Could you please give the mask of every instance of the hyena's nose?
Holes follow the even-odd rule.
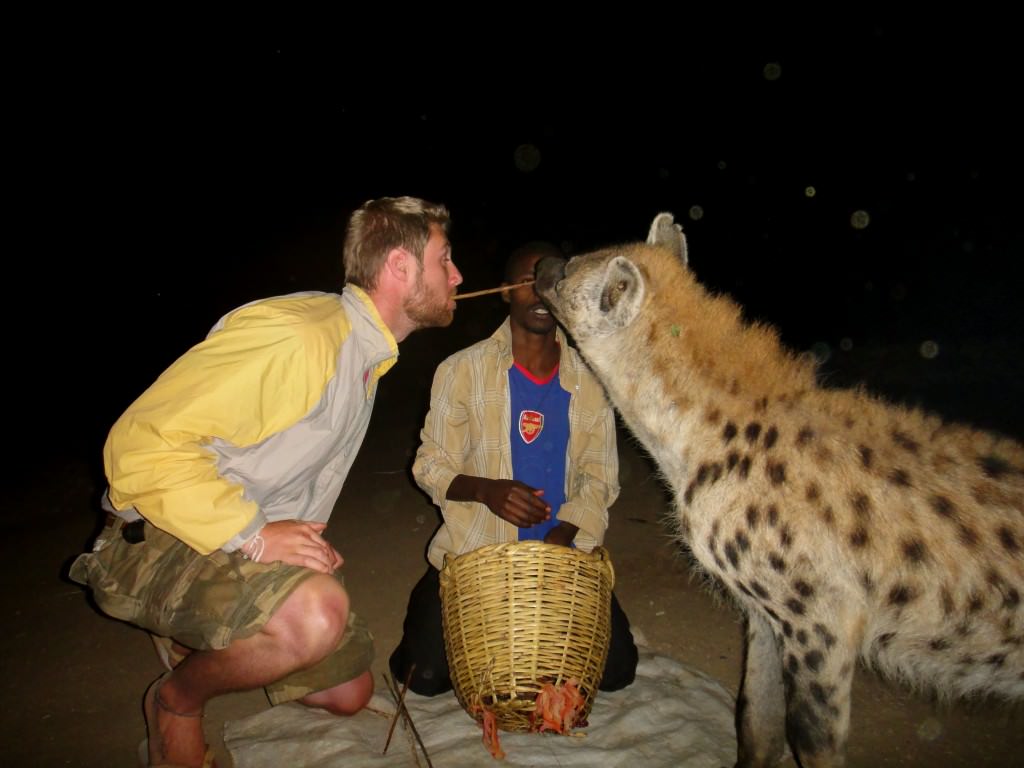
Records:
[[[565,276],[566,260],[553,256],[545,256],[536,263],[535,270],[535,292],[543,298],[545,294],[553,292],[556,284]]]

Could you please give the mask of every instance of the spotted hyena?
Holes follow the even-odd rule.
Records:
[[[687,268],[686,241],[669,213],[655,218],[648,241],[581,255],[568,262],[547,259],[538,267],[538,292],[572,335],[632,431],[650,452],[674,492],[678,533],[702,566],[733,594],[746,615],[746,662],[737,708],[738,766],[768,766],[781,757],[786,739],[804,766],[842,765],[849,720],[852,675],[858,657],[888,676],[950,696],[990,694],[1010,700],[1024,700],[1024,447],[1013,441],[886,403],[863,392],[820,389],[812,364],[786,351],[769,328],[745,323],[736,304],[701,287]]]

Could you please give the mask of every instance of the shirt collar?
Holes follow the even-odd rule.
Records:
[[[505,371],[514,365],[514,360],[511,345],[511,331],[510,318],[507,317],[491,336],[498,344],[500,352],[498,359],[499,366]],[[573,373],[577,373],[573,356],[567,352],[569,345],[566,337],[561,327],[556,325],[556,339],[562,351],[559,369],[559,378],[565,382],[569,372],[568,368],[571,368]]]

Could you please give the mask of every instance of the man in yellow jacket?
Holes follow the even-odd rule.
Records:
[[[295,700],[342,715],[360,711],[372,694],[372,636],[350,607],[348,594],[335,574],[343,558],[321,535],[368,427],[378,381],[397,360],[397,344],[418,328],[449,325],[453,317],[455,288],[463,280],[451,257],[448,211],[442,206],[407,197],[369,200],[350,218],[344,246],[345,286],[342,293],[298,293],[252,302],[225,315],[204,339],[171,365],[128,409],[111,429],[104,450],[107,523],[90,552],[77,558],[70,576],[91,588],[99,606],[110,615],[148,629],[170,671],[153,683],[144,696],[150,764],[209,765],[213,757],[205,742],[200,719],[207,701],[222,693],[264,687],[273,704]]]

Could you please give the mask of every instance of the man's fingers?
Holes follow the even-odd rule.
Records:
[[[303,562],[301,564],[314,570],[327,573],[331,572],[333,568],[333,559],[330,554],[319,548],[306,549],[300,554],[300,558]]]
[[[321,535],[326,528],[326,524],[300,521],[278,521],[264,526],[264,535],[267,543],[262,562],[270,562],[279,561],[308,568],[323,573],[332,573],[340,564],[340,556]]]
[[[327,566],[333,561],[332,548],[321,539],[316,539],[306,535],[303,535],[292,542],[291,546],[288,549],[292,555],[298,559],[315,559]]]
[[[527,496],[519,496],[514,499],[510,500],[513,507],[529,518],[539,522],[541,520],[546,519],[550,510],[549,506],[531,494]]]
[[[330,551],[334,548],[322,537],[321,532],[327,527],[323,524],[310,524],[307,530],[303,531],[302,540],[322,550],[328,561],[334,559]]]
[[[525,514],[517,510],[508,510],[508,521],[519,527],[528,527],[530,524]]]
[[[301,563],[298,564],[320,573],[331,573],[332,570],[329,564],[318,558],[312,557],[304,557]]]
[[[517,505],[521,508],[529,510],[540,510],[546,513],[550,509],[548,504],[538,497],[543,492],[542,490],[535,492],[529,492],[517,487],[513,491],[509,496],[508,501]]]
[[[543,511],[538,510],[507,507],[505,519],[518,527],[524,528],[530,527],[547,519],[549,515]]]

